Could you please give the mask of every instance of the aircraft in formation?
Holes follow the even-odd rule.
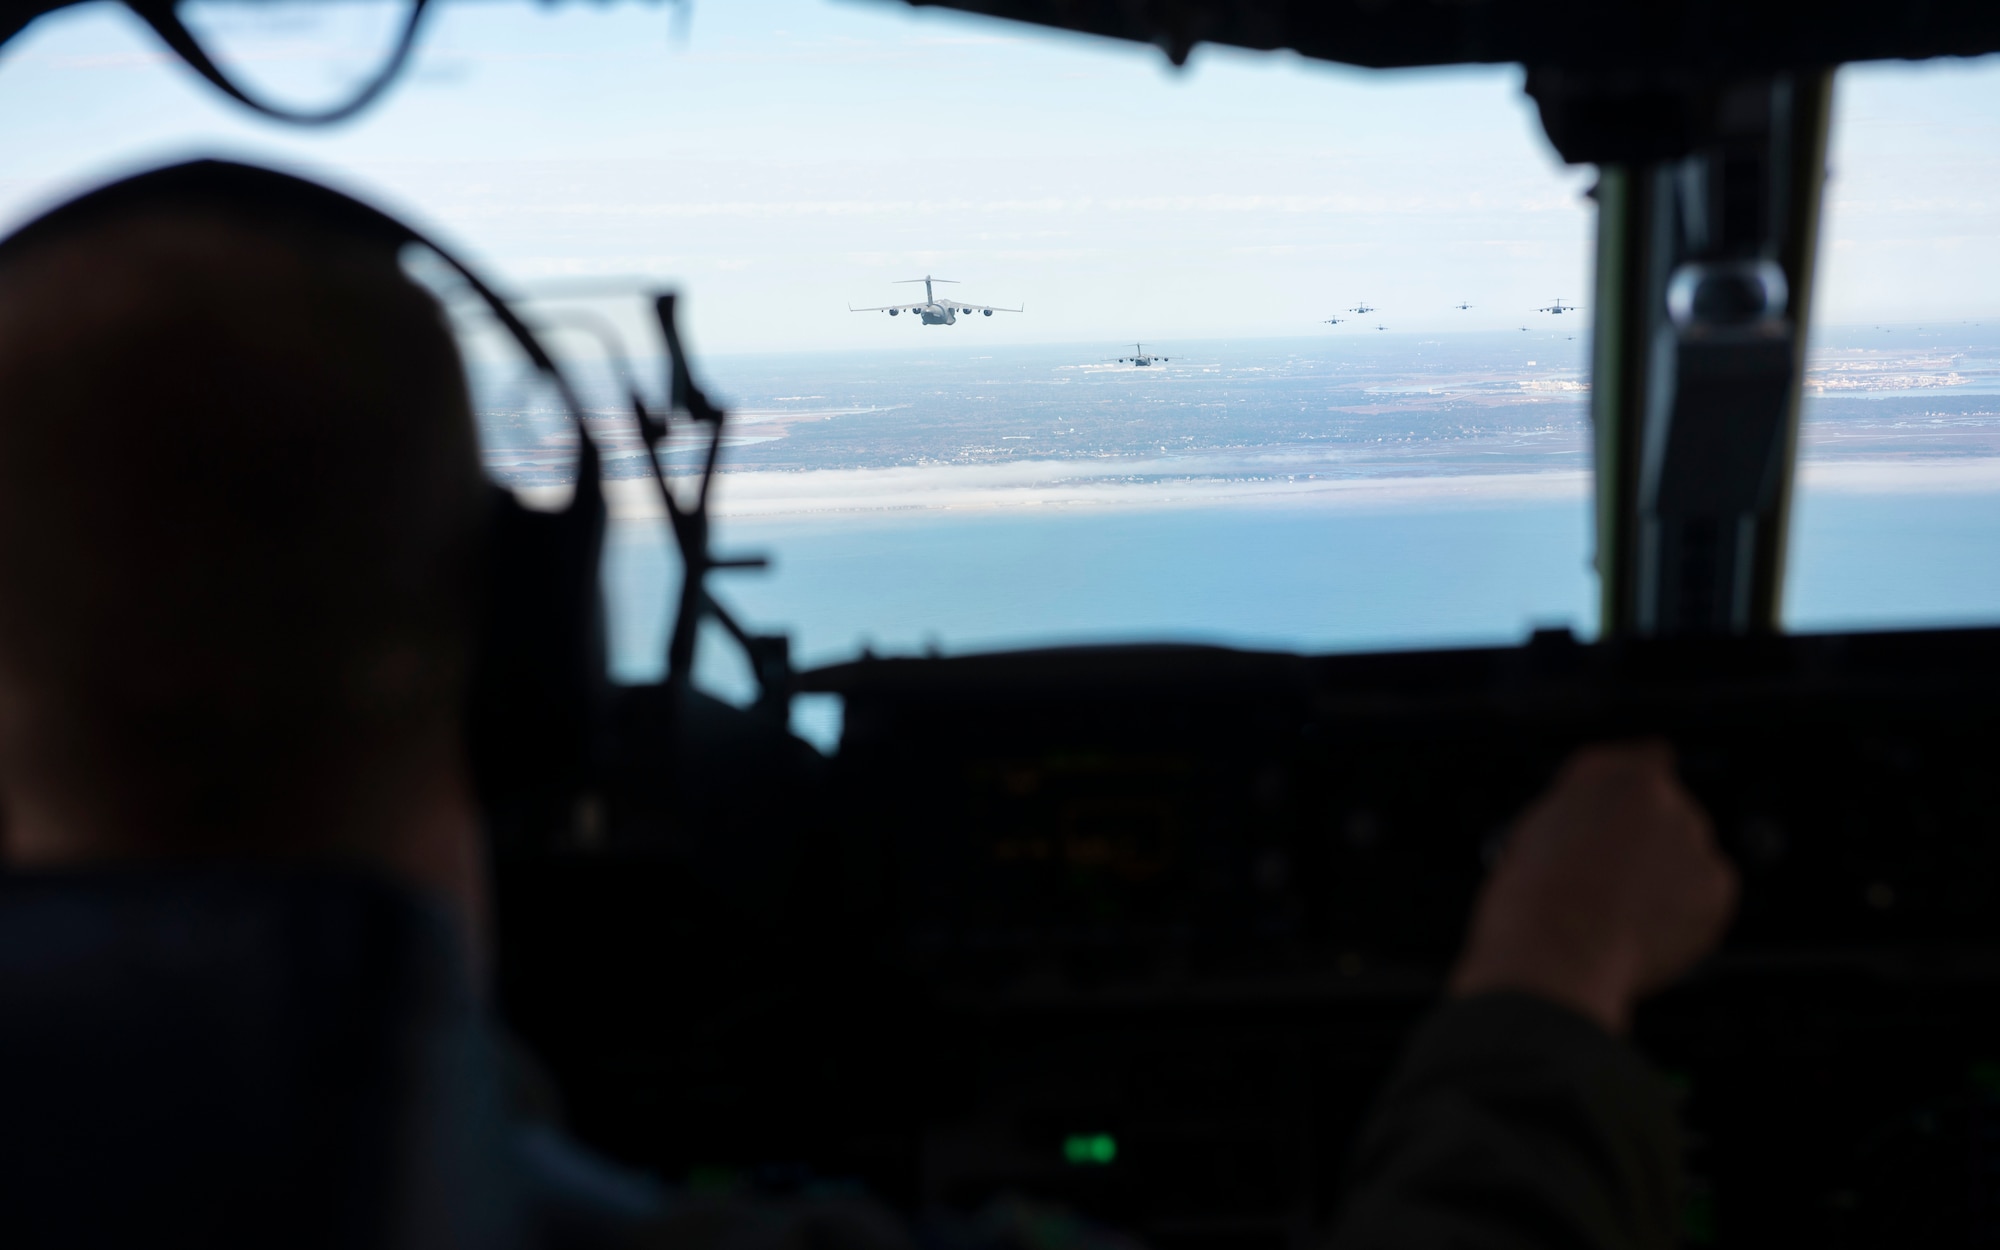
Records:
[[[884,312],[891,316],[909,313],[927,325],[955,325],[959,313],[989,316],[996,312],[1020,313],[1025,311],[1025,305],[1013,309],[969,304],[936,296],[933,284],[957,284],[956,280],[940,279],[927,275],[920,279],[899,280],[903,283],[922,283],[925,287],[925,299],[918,303],[863,308],[849,307],[850,312]],[[1146,365],[1166,358],[1147,355],[1141,345],[1136,345],[1133,357],[1119,359],[1119,363]],[[1575,304],[1565,304],[1559,297],[1552,305],[1540,308],[1535,311],[1558,315],[1579,310]],[[1365,315],[1379,310],[1363,301],[1346,311],[1358,315]],[[1336,315],[1323,320],[1323,324],[1340,325],[1346,320]],[[1471,310],[1474,305],[1463,301],[1453,307],[1461,311]],[[1386,326],[1378,324],[1376,330],[1385,330]]]
[[[882,311],[893,317],[905,313],[915,316],[925,325],[954,325],[959,313],[989,316],[996,312],[1024,313],[1024,306],[1013,309],[976,305],[936,297],[933,283],[957,284],[957,280],[937,279],[928,275],[921,279],[900,280],[899,284],[922,283],[925,287],[925,299],[921,303],[865,308],[856,308],[850,305],[850,311]]]
[[[908,313],[927,325],[954,325],[959,313],[990,316],[995,312],[1024,312],[1025,305],[1012,309],[971,304],[937,297],[934,290],[934,284],[957,284],[957,280],[941,279],[927,275],[921,279],[899,280],[905,283],[922,283],[925,287],[925,300],[919,303],[865,308],[850,307],[851,312],[880,311],[892,316]],[[1145,367],[1168,362],[1169,358],[1159,354],[1146,352],[1142,343],[1135,343],[1133,353],[1117,358],[1117,363]]]
[[[1536,311],[1558,315],[1579,310],[1575,304],[1564,304],[1559,298],[1552,305],[1536,309]],[[1346,310],[1352,313],[1363,314],[1379,310],[1363,302],[1354,307]],[[1346,320],[1336,316],[1323,319],[1322,324],[1340,325]],[[1476,307],[1468,302],[1463,301],[1452,307],[1460,311],[1466,311]],[[1385,330],[1386,326],[1377,323],[1375,329]],[[1528,327],[1521,327],[1525,332]]]

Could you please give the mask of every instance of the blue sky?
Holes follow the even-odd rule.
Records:
[[[2000,315],[2000,58],[1858,65],[1843,70],[1837,81],[1816,316],[1831,325],[1990,318]]]
[[[647,5],[546,7],[499,0],[440,6],[411,75],[376,111],[330,132],[305,132],[258,121],[193,78],[119,7],[89,4],[40,21],[0,56],[0,221],[10,222],[100,177],[180,155],[220,151],[314,172],[427,224],[509,281],[591,274],[651,274],[685,290],[695,344],[712,352],[914,346],[931,334],[988,342],[1102,342],[1369,331],[1314,323],[1363,298],[1396,330],[1533,325],[1537,304],[1588,299],[1590,170],[1563,168],[1547,146],[1513,67],[1382,73],[1204,48],[1179,72],[1153,50],[868,0],[696,0],[685,40],[673,38],[671,10]],[[1860,322],[1991,315],[2000,306],[2000,67],[1980,64],[1850,70],[1841,83],[1822,316]],[[274,17],[208,8],[208,27],[249,76],[292,98],[323,95],[359,68],[394,9],[370,3],[325,17],[280,7]],[[901,297],[890,281],[930,272],[962,280],[959,297],[1029,310],[943,331],[844,310]]]

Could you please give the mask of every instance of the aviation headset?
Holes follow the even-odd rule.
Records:
[[[199,160],[145,172],[93,190],[52,209],[0,242],[0,262],[88,222],[139,209],[210,208],[258,221],[298,225],[380,247],[392,261],[407,244],[426,248],[461,278],[559,396],[577,436],[576,486],[567,507],[551,514],[525,510],[508,490],[495,485],[486,593],[467,718],[475,774],[496,842],[503,846],[566,822],[568,805],[589,781],[608,695],[599,571],[606,520],[599,457],[576,392],[556,359],[519,315],[470,266],[414,228],[341,192],[288,174],[228,161]],[[757,645],[772,642],[747,635],[705,595],[702,578],[709,569],[740,562],[717,562],[707,553],[706,477],[695,505],[682,508],[668,488],[661,462],[669,415],[655,414],[632,389],[629,401],[685,561],[684,585],[669,658],[668,688],[686,690],[699,618],[713,614],[746,646],[761,671]],[[723,419],[690,380],[673,321],[673,296],[661,295],[656,302],[671,361],[668,409],[712,426],[706,469],[713,471]]]

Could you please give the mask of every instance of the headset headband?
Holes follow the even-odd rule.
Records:
[[[224,160],[202,159],[150,170],[94,189],[49,210],[0,241],[0,263],[29,248],[92,223],[138,210],[176,207],[217,209],[261,221],[310,225],[356,239],[378,242],[388,250],[415,243],[438,255],[479,296],[536,367],[555,385],[576,427],[586,457],[593,458],[579,405],[568,381],[549,352],[507,304],[467,264],[411,226],[338,190],[283,172]]]

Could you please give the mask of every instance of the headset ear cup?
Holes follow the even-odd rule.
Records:
[[[495,486],[477,657],[469,691],[466,724],[474,776],[496,854],[544,851],[554,834],[570,828],[577,800],[593,780],[608,689],[599,569],[607,516],[594,451],[585,437],[574,498],[563,512],[541,513],[524,508],[509,491]]]

